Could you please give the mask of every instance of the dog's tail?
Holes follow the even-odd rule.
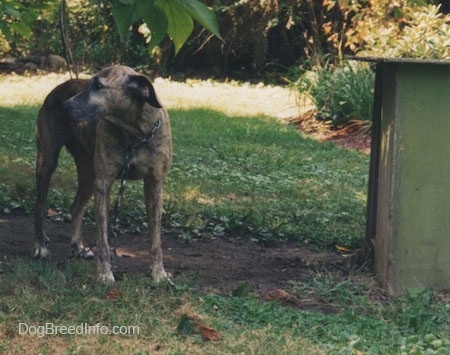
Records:
[[[63,47],[65,53],[65,57],[67,66],[71,79],[72,79],[72,71],[75,75],[75,78],[78,79],[78,69],[72,54],[69,39],[67,32],[67,21],[66,2],[65,0],[61,0],[60,9],[60,28]]]

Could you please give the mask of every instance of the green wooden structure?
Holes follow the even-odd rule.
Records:
[[[376,274],[381,285],[393,295],[401,294],[408,288],[450,289],[450,61],[363,58],[376,62],[375,100],[368,202],[367,237],[374,246]]]

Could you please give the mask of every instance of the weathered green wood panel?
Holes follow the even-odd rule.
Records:
[[[376,205],[373,215],[368,217],[375,220],[374,236],[376,272],[381,284],[393,294],[402,294],[406,288],[422,287],[434,289],[450,289],[450,65],[411,62],[403,63],[379,63],[382,79],[377,90],[381,98],[379,113],[379,131],[375,140],[378,146],[375,165],[377,179],[373,183],[375,191],[374,199],[368,203]]]

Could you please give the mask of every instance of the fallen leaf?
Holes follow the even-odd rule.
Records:
[[[189,326],[188,321],[191,321],[192,323],[199,331],[203,341],[217,341],[221,339],[220,334],[214,329],[204,325],[205,321],[202,317],[191,310],[191,305],[187,304],[178,308],[175,312],[175,315],[180,318],[180,322],[178,326],[178,330],[184,333],[189,330]]]
[[[264,296],[264,300],[266,301],[281,300],[285,300],[294,297],[287,292],[281,289],[277,289],[277,290],[270,291]]]
[[[116,289],[112,289],[108,291],[107,291],[105,295],[105,298],[110,300],[122,298],[124,294],[123,293],[121,290]]]
[[[191,305],[190,304],[186,304],[188,305],[181,306],[175,311],[175,315],[180,318],[184,316],[188,319],[194,322],[194,323],[198,323],[202,321],[202,317],[199,315],[195,313],[190,309]]]
[[[213,329],[200,324],[196,324],[198,330],[199,330],[203,341],[219,341],[221,338],[220,334],[215,330]]]
[[[264,296],[264,300],[267,301],[278,301],[285,304],[292,304],[299,307],[303,306],[303,302],[294,296],[290,294],[286,291],[281,289],[277,289],[269,292]]]
[[[47,211],[47,216],[50,217],[54,217],[59,215],[60,214],[56,211],[50,208]]]
[[[344,253],[348,253],[352,251],[351,250],[341,246],[337,245],[334,247],[339,251]]]

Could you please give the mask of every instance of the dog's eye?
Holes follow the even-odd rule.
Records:
[[[99,90],[105,87],[104,86],[104,85],[97,80],[95,81],[94,81],[93,85],[93,89],[95,90]]]

